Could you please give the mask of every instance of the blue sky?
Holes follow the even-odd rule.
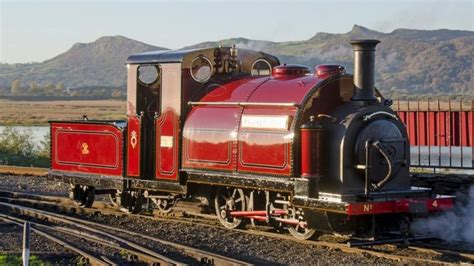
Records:
[[[350,30],[354,24],[360,25],[383,32],[390,32],[396,28],[433,29],[445,28],[474,31],[474,0],[462,0],[456,1],[418,0],[412,1],[402,0],[342,1],[338,0],[328,1],[206,1],[111,1],[107,0],[97,1],[24,1],[0,0],[0,38],[0,62],[14,63],[21,62],[39,62],[50,58],[69,49],[75,42],[91,42],[102,36],[121,35],[151,44],[171,48],[176,48],[210,40],[217,40],[233,37],[240,37],[276,41],[291,41],[308,39],[318,32],[342,33]]]

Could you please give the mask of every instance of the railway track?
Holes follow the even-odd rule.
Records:
[[[0,208],[10,214],[0,214],[0,219],[4,221],[20,225],[30,219],[36,220],[31,222],[33,231],[71,250],[88,259],[89,263],[100,265],[119,264],[123,264],[125,261],[117,261],[104,255],[98,255],[56,236],[55,233],[64,234],[74,238],[79,238],[91,242],[96,245],[104,245],[108,248],[116,249],[121,254],[127,258],[125,262],[142,262],[147,264],[174,265],[183,264],[238,265],[246,265],[246,262],[227,257],[221,255],[172,242],[127,230],[64,215],[42,210],[40,208],[50,204],[56,204],[59,202],[66,202],[67,200],[47,196],[42,200],[34,200],[30,198],[41,198],[41,196],[29,194],[30,199],[14,199],[10,198],[10,202],[15,201],[20,204],[6,203],[7,197],[1,197]],[[136,244],[145,240],[148,245],[152,243],[176,257],[184,257],[184,259],[174,259],[163,255],[141,244]],[[74,210],[73,207],[68,206],[58,209],[65,210]],[[38,222],[45,220],[55,225],[49,225]],[[21,193],[15,193],[14,196],[21,196]],[[33,205],[37,208],[29,207],[24,205]],[[5,196],[5,191],[1,194]]]
[[[419,254],[428,254],[430,258],[458,257],[462,262],[474,263],[474,254],[460,250],[449,250],[444,247],[437,246],[433,247],[426,243],[422,243],[408,247],[404,252],[399,252],[395,245],[383,245],[382,249],[378,247],[363,248],[349,247],[343,243],[331,241],[311,241],[297,240],[289,236],[273,232],[270,228],[259,227],[260,230],[233,230],[242,233],[249,234],[287,241],[299,242],[306,245],[338,250],[348,253],[365,253],[377,257],[384,258],[396,261],[407,261],[421,263],[445,263],[450,261],[448,260],[428,259],[422,256],[418,258]],[[105,215],[123,216],[132,215],[123,213],[117,208],[109,204],[102,202],[96,202],[93,207],[98,209],[79,208],[72,200],[67,198],[47,196],[34,195],[36,194],[0,192],[0,201],[9,202],[12,204],[18,204],[23,206],[38,207],[69,213],[88,214],[94,215],[99,212]],[[184,223],[215,227],[219,225],[214,216],[191,211],[187,211],[185,207],[181,209],[178,204],[177,211],[167,215],[159,217],[141,214],[132,216],[159,221],[170,221],[180,223]],[[45,175],[47,169],[34,169],[18,167],[4,167],[0,166],[0,173],[7,173],[15,175]]]
[[[101,208],[108,205],[104,203],[97,204],[100,210],[89,208],[81,208],[71,202],[71,200],[59,197],[45,196],[36,195],[32,194],[0,191],[0,208],[6,208],[16,212],[25,213],[31,216],[39,215],[48,215],[49,219],[65,219],[70,222],[84,224],[88,226],[93,226],[109,232],[119,230],[127,234],[142,238],[151,241],[157,241],[164,244],[170,244],[169,242],[120,228],[120,229],[97,223],[45,211],[39,209],[52,209],[69,213],[95,214],[99,212],[104,215],[125,216],[136,216],[142,218],[151,220],[193,224],[201,226],[215,227],[218,226],[218,222],[211,218],[198,219],[190,212],[184,215],[180,215],[178,220],[175,215],[172,219],[164,217],[155,217],[146,215],[126,214],[119,211],[110,206]],[[286,241],[291,241],[315,247],[341,251],[347,253],[361,253],[398,262],[405,262],[429,264],[446,264],[454,261],[454,258],[459,258],[459,262],[474,263],[474,254],[438,247],[427,247],[412,245],[405,249],[400,249],[394,245],[385,245],[374,247],[367,247],[361,248],[353,247],[349,247],[345,244],[337,241],[320,241],[298,240],[288,235],[273,232],[267,227],[261,227],[260,230],[232,230],[244,234],[248,234]],[[198,260],[207,260],[213,256],[208,254],[199,256],[200,251],[194,249],[190,255]],[[230,260],[226,258],[219,257],[217,261],[221,264]],[[174,246],[182,249],[187,248],[178,244]],[[453,258],[453,261],[447,258]]]

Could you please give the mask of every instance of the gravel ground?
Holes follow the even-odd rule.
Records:
[[[257,236],[229,230],[218,227],[213,227],[191,224],[178,223],[171,221],[153,221],[134,216],[121,217],[98,215],[80,215],[90,220],[156,237],[206,250],[260,265],[279,264],[283,265],[290,264],[314,264],[325,263],[350,264],[354,263],[373,264],[389,264],[394,261],[379,258],[365,254],[348,254],[335,249],[319,248],[289,241],[283,241],[263,236]]]
[[[30,176],[3,175],[2,175],[0,173],[0,190],[4,190],[14,192],[27,192],[43,194],[51,195],[56,196],[68,196],[69,185],[62,183],[48,180],[46,177]]]
[[[313,246],[290,241],[284,241],[264,236],[257,236],[229,230],[218,227],[212,227],[194,224],[178,223],[171,221],[154,221],[134,216],[125,216],[117,217],[97,214],[86,216],[90,220],[130,230],[202,249],[243,260],[256,264],[339,264],[394,264],[398,262],[373,256],[366,253],[354,254],[345,253],[340,250]],[[53,195],[68,196],[68,185],[46,180],[42,177],[28,176],[0,176],[0,190],[5,190],[21,192],[30,192]],[[0,251],[14,248],[15,244],[8,246],[2,238],[0,242]]]
[[[248,235],[219,228],[170,222],[161,222],[133,217],[118,217],[97,215],[88,218],[92,220],[113,226],[117,226],[149,235],[184,244],[244,260],[257,264],[307,264],[330,263],[345,264],[349,263],[386,264],[393,263],[393,261],[382,259],[364,254],[349,254],[336,250],[312,247],[307,245],[273,239],[268,237]],[[36,193],[63,196],[68,196],[68,185],[46,180],[44,177],[28,176],[0,175],[0,190],[4,190],[20,192],[32,192]],[[20,242],[14,242],[8,249],[20,248]],[[3,237],[0,241],[0,250],[6,250]]]
[[[45,238],[32,232],[30,236],[30,254],[36,256],[41,260],[46,262],[46,261],[54,265],[72,265],[78,263],[79,257],[63,247]],[[21,256],[22,238],[23,233],[22,232],[23,229],[16,225],[10,223],[0,222],[0,254],[13,254]],[[63,254],[60,258],[57,254]]]

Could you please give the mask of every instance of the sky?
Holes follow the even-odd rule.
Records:
[[[84,0],[41,1],[29,0],[0,0],[0,63],[13,63],[40,62],[64,52],[77,42],[87,43],[95,40],[102,36],[120,35],[154,45],[173,49],[201,42],[236,37],[274,41],[293,41],[309,39],[318,32],[343,33],[350,31],[354,24],[383,32],[390,32],[398,28],[423,29],[429,30],[442,28],[474,31],[474,0],[386,0],[358,1],[354,0],[310,1],[287,0],[283,1],[210,1],[206,0],[190,1],[120,1],[104,0],[100,1]]]

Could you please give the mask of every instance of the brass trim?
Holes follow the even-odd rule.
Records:
[[[271,107],[299,107],[300,105],[296,103],[268,103],[248,102],[190,102],[192,101],[188,102],[188,105],[192,106],[201,105],[208,105],[229,106],[252,106]]]

